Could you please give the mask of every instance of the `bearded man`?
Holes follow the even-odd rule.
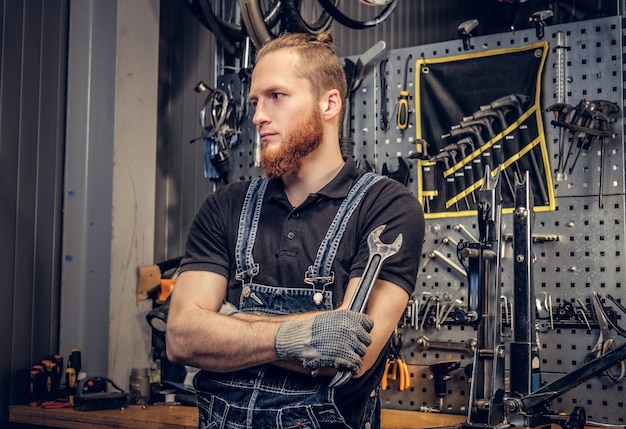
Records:
[[[415,287],[424,232],[423,212],[415,197],[399,182],[359,170],[353,159],[343,159],[338,142],[347,93],[345,74],[328,32],[318,35],[286,34],[269,42],[258,51],[251,80],[250,101],[255,108],[253,120],[261,139],[263,178],[226,185],[208,196],[191,226],[179,277],[172,295],[167,328],[167,356],[170,361],[202,369],[194,379],[200,417],[199,428],[361,428],[368,422],[374,429],[379,423],[378,391],[390,338]],[[401,233],[404,239],[398,252],[385,261],[371,293],[365,314],[348,310],[348,305],[369,258],[368,234],[379,225],[386,225],[380,241],[391,243]],[[339,388],[328,387],[337,371],[349,371],[353,377]],[[234,311],[219,312],[228,304]]]

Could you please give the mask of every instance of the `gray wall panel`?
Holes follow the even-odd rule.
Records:
[[[4,347],[0,357],[0,372],[2,376],[0,391],[0,427],[8,427],[8,404],[25,401],[28,388],[28,371],[32,363],[57,350],[59,325],[58,320],[59,293],[61,194],[64,138],[68,5],[67,0],[37,1],[2,0],[0,4],[0,37],[2,49],[0,57],[0,259],[3,272],[3,298],[0,302],[0,343]]]

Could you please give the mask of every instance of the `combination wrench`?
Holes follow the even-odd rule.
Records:
[[[380,241],[380,236],[387,225],[383,224],[372,230],[368,236],[367,242],[368,242],[369,257],[362,276],[358,282],[356,290],[349,303],[348,310],[364,313],[371,292],[381,269],[383,261],[397,253],[402,244],[403,237],[400,233],[391,244],[387,244]],[[351,371],[338,371],[328,386],[331,388],[336,388],[341,386],[347,382],[352,376]]]
[[[474,353],[476,349],[477,344],[477,340],[473,338],[470,339],[466,342],[442,341],[440,340],[432,340],[424,336],[420,336],[420,337],[416,339],[416,344],[420,351],[424,351],[428,349],[433,349],[454,351],[470,353]]]

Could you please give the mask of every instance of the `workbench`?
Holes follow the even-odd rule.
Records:
[[[9,410],[9,418],[11,422],[28,424],[51,428],[80,429],[140,429],[144,428],[157,429],[196,429],[198,424],[198,416],[196,407],[162,405],[148,406],[144,408],[140,406],[130,406],[124,409],[96,411],[76,411],[70,408],[58,409],[43,409],[39,407],[30,407],[26,405],[12,405]],[[382,429],[406,429],[429,428],[454,425],[465,420],[465,416],[382,409]]]

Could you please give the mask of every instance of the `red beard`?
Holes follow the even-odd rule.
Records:
[[[297,173],[301,166],[303,159],[321,145],[323,134],[323,123],[319,107],[313,109],[309,115],[302,120],[299,124],[295,125],[280,144],[279,150],[268,151],[266,146],[263,146],[261,153],[261,165],[265,175],[269,178],[274,178]]]

